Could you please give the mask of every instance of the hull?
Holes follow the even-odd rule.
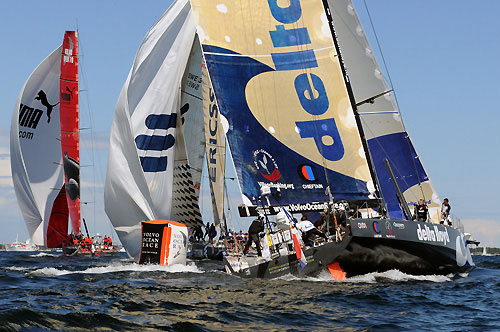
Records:
[[[438,274],[443,275],[451,273],[461,273],[468,272],[475,267],[464,236],[460,231],[448,226],[403,220],[385,219],[359,219],[350,221],[349,243],[344,251],[336,259],[348,277],[373,272],[381,272],[393,269],[397,269],[404,273],[420,275],[425,274]]]
[[[223,260],[225,266],[226,272],[243,277],[264,278],[274,278],[290,274],[301,277],[304,276],[314,276],[327,269],[329,264],[333,263],[339,255],[344,252],[349,242],[347,238],[339,242],[329,242],[319,246],[303,249],[307,262],[306,266],[302,270],[295,253],[284,255],[268,260],[258,257],[248,257],[239,255],[229,256],[224,256]]]
[[[5,245],[5,251],[38,251],[39,249],[37,245],[33,244],[30,244],[19,243],[15,244]]]
[[[103,247],[96,247],[93,252],[79,247],[64,247],[62,248],[64,256],[114,256],[118,251],[116,246],[113,246],[107,249]]]
[[[223,253],[225,249],[222,245],[205,244],[199,243],[191,243],[190,246],[191,247],[187,254],[187,257],[193,259],[206,259],[217,260],[222,261],[223,257]]]

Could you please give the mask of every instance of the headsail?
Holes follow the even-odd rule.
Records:
[[[328,0],[333,18],[336,32],[341,48],[343,57],[353,90],[361,120],[383,197],[387,205],[390,216],[394,218],[404,218],[396,196],[396,191],[384,163],[384,159],[388,159],[395,174],[399,185],[408,203],[412,204],[417,202],[421,197],[427,201],[432,220],[437,222],[439,217],[439,198],[432,185],[415,150],[403,124],[400,112],[378,65],[375,59],[374,54],[363,31],[351,0]]]
[[[276,1],[260,1],[250,0],[217,4],[208,0],[191,0],[205,57],[221,115],[227,119],[229,127],[227,135],[240,184],[247,204],[257,204],[261,185],[266,185],[281,189],[282,203],[297,203],[328,200],[324,190],[329,185],[335,198],[354,199],[367,199],[373,189],[370,173],[334,43],[322,1],[292,1],[282,8]]]
[[[195,37],[184,74],[181,81],[180,92],[181,96],[175,143],[175,162],[173,178],[173,190],[171,219],[181,221],[185,224],[191,226],[203,224],[199,206],[199,200],[204,153],[203,107],[202,97],[201,68],[202,59],[201,50],[197,37]]]
[[[79,96],[78,73],[78,35],[76,31],[66,31],[64,38],[62,50],[61,61],[60,92],[60,113],[61,143],[65,180],[65,188],[71,221],[72,229],[72,234],[79,234],[81,225],[80,206],[80,158],[79,135],[79,111],[78,100]]]
[[[205,119],[206,154],[208,178],[209,182],[212,204],[215,225],[217,226],[224,222],[225,165],[226,157],[226,147],[224,129],[221,121],[221,117],[210,78],[206,66],[205,62],[203,62],[202,74],[203,94],[203,104]]]
[[[60,140],[59,105],[59,95],[60,61],[62,47],[59,47],[40,64],[27,80],[20,93],[14,109],[11,126],[10,148],[12,175],[16,196],[32,242],[38,245],[45,245],[49,247],[60,247],[66,239],[68,231],[68,208],[66,202]]]
[[[177,119],[180,102],[180,85],[195,36],[195,27],[188,0],[176,1],[151,29],[146,36],[136,56],[134,63],[118,100],[111,132],[108,168],[105,187],[105,210],[128,253],[137,258],[140,250],[140,224],[142,220],[167,219],[171,217],[172,186]]]

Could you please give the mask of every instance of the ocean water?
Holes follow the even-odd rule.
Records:
[[[466,276],[417,276],[407,275],[396,270],[354,277],[342,282],[333,281],[327,273],[315,278],[300,279],[290,276],[275,280],[244,279],[223,273],[221,263],[209,260],[189,262],[188,266],[139,266],[123,255],[106,258],[64,257],[59,254],[37,253],[0,252],[0,331],[81,331],[86,330],[111,331],[337,331],[500,331],[500,256],[473,256],[478,267]]]

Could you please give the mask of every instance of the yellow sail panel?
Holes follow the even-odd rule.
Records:
[[[207,166],[215,225],[219,225],[224,218],[224,187],[225,165],[225,137],[215,96],[206,67],[203,61],[202,68],[202,87],[205,133]]]
[[[371,177],[335,46],[322,1],[316,0],[274,1],[252,0],[234,2],[205,0],[191,0],[200,40],[222,114],[228,118],[229,124],[228,138],[233,154],[237,156],[235,165],[241,176],[246,178],[240,179],[243,189],[254,196],[258,194],[258,188],[247,189],[254,183],[270,185],[291,192],[290,201],[303,201],[313,199],[325,199],[324,192],[326,185],[333,184],[334,194],[350,198],[367,196]],[[317,191],[314,196],[298,197],[304,189]]]

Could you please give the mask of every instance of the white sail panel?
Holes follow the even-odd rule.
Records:
[[[140,249],[140,224],[142,220],[167,219],[171,218],[172,181],[173,177],[176,127],[180,98],[179,88],[195,34],[195,28],[188,0],[175,2],[149,31],[139,49],[118,101],[111,131],[109,161],[105,189],[105,210],[119,236],[122,243],[131,256],[138,257]]]
[[[383,159],[387,158],[390,162],[398,182],[409,205],[416,203],[420,198],[424,198],[428,205],[432,220],[438,223],[440,201],[405,129],[399,110],[382,73],[378,65],[373,51],[362,28],[351,0],[328,0],[337,36],[348,76],[349,76],[356,102],[361,104],[357,107],[359,113],[383,196],[392,217],[403,217],[396,198],[394,186],[385,168]]]
[[[182,119],[182,124],[187,153],[193,181],[198,197],[201,183],[202,169],[205,151],[204,117],[202,95],[202,61],[203,61],[201,48],[197,34],[194,40],[186,69],[181,84],[181,106],[180,110]]]
[[[202,101],[201,66],[202,60],[200,44],[197,37],[195,37],[184,74],[181,82],[180,91],[181,98],[179,115],[177,122],[175,164],[173,178],[172,219],[183,223],[189,226],[200,225],[202,221],[199,205],[199,199],[201,184],[202,167],[204,156],[203,106]]]
[[[38,245],[46,245],[47,229],[55,201],[64,184],[60,138],[59,109],[59,84],[61,47],[59,47],[46,58],[33,72],[23,87],[20,93],[14,109],[11,126],[10,140],[12,176],[17,199],[32,242]]]

